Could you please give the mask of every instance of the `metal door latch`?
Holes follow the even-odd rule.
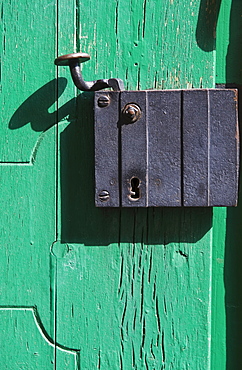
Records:
[[[69,65],[75,85],[81,90],[90,91],[111,87],[114,91],[96,91],[94,96],[95,132],[95,203],[97,207],[141,207],[220,206],[237,206],[238,186],[239,154],[239,138],[237,104],[237,89],[229,89],[152,90],[140,91],[123,91],[123,82],[119,79],[100,80],[89,82],[83,81],[80,71],[79,63],[89,59],[89,55],[80,53],[57,58],[55,63],[59,65]]]
[[[105,79],[101,79],[93,81],[87,81],[89,82],[83,80],[80,68],[80,64],[89,60],[91,58],[88,54],[79,52],[81,53],[76,53],[64,55],[59,57],[55,59],[55,64],[59,66],[69,66],[72,78],[75,85],[79,90],[86,91],[95,91],[100,90],[106,88],[113,88],[114,91],[124,90],[124,85],[122,80],[117,78]]]

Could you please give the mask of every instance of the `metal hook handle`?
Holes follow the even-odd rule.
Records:
[[[69,54],[61,56],[55,59],[55,64],[58,66],[69,66],[72,78],[75,85],[79,90],[84,91],[95,91],[100,90],[106,88],[111,88],[115,91],[120,91],[124,90],[124,84],[122,80],[115,78],[107,79],[103,79],[92,81],[84,81],[81,72],[80,67],[80,63],[87,62],[90,58],[89,54],[84,53],[72,53],[74,54]]]

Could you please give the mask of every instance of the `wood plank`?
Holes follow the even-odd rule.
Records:
[[[25,306],[31,307],[36,306],[45,331],[53,338],[54,327],[52,318],[50,288],[51,265],[50,258],[50,249],[55,237],[55,156],[56,152],[55,143],[55,132],[53,128],[43,134],[41,142],[35,154],[35,161],[33,165],[13,164],[9,163],[0,165],[0,185],[1,191],[4,196],[2,200],[2,211],[0,217],[1,228],[0,235],[1,270],[2,272],[0,313],[9,307],[19,307],[19,315],[23,315]],[[2,328],[9,327],[9,335],[13,335],[11,343],[15,343],[14,351],[16,355],[15,359],[17,363],[26,363],[31,368],[35,362],[33,352],[24,345],[25,351],[21,352],[21,344],[14,341],[16,331],[11,333],[11,322],[14,316],[9,311],[2,322]],[[50,345],[41,347],[42,349],[37,363],[45,365],[47,360],[49,368],[54,369],[54,365],[50,363],[54,358],[54,348]],[[43,339],[37,330],[40,337],[34,338],[27,329],[25,338],[33,349],[34,342],[40,343]],[[11,362],[5,351],[1,353],[2,366],[8,368]],[[5,343],[5,336],[3,331],[0,340]],[[18,322],[20,326],[24,317],[20,316]],[[24,320],[22,326],[31,324]]]
[[[214,217],[213,228],[214,232],[213,253],[213,260],[212,293],[213,291],[212,308],[212,357],[211,368],[228,369],[238,368],[242,367],[241,349],[240,342],[240,335],[242,328],[242,322],[241,315],[242,311],[241,282],[241,227],[240,223],[241,211],[241,180],[240,182],[239,200],[238,207],[225,208],[223,209],[214,207]],[[221,4],[216,33],[216,82],[220,84],[242,84],[241,71],[241,66],[238,58],[241,48],[240,40],[242,35],[242,24],[240,21],[242,10],[242,3],[237,1],[223,0]]]
[[[81,179],[85,178],[91,184],[94,176],[92,136],[92,107],[85,98],[78,110],[79,122],[68,130],[70,143],[76,143],[76,135],[79,127],[79,146],[70,149],[73,153],[72,160],[64,163],[69,176],[59,178],[61,188],[66,187],[65,206],[61,208],[62,223],[68,226],[67,230],[62,229],[62,240],[66,253],[58,258],[57,287],[58,306],[57,329],[59,342],[81,349],[80,368],[121,369],[159,369],[165,366],[176,369],[187,368],[209,368],[210,361],[211,297],[210,285],[211,277],[211,209],[148,209],[132,207],[120,209],[97,209],[93,206],[94,186],[85,187]],[[214,87],[214,54],[202,50],[193,42],[197,24],[197,18],[200,3],[192,2],[185,6],[177,2],[162,1],[152,2],[104,2],[98,1],[77,2],[77,11],[80,23],[77,34],[83,52],[90,52],[92,59],[83,66],[83,75],[88,79],[111,77],[123,78],[127,89],[139,89],[203,87]],[[74,172],[76,159],[80,159],[78,169]],[[67,198],[73,209],[66,208]],[[68,177],[68,187],[64,183]],[[103,16],[104,9],[108,19]]]
[[[36,308],[32,307],[26,307],[10,306],[0,309],[1,327],[2,334],[0,339],[1,347],[1,361],[7,369],[17,369],[26,365],[30,368],[44,368],[47,370],[53,370],[53,348],[54,344],[51,339],[46,334],[39,317]],[[68,369],[73,370],[77,369],[78,358],[76,352],[62,348],[57,345],[57,349],[60,361],[59,362],[59,366],[64,370]],[[9,348],[14,348],[14,351],[10,351]]]
[[[56,100],[55,81],[55,71],[52,61],[55,55],[55,44],[56,40],[55,31],[55,2],[49,4],[48,0],[41,2],[32,3],[26,0],[8,2],[4,0],[1,3],[1,51],[1,89],[0,102],[1,106],[0,119],[2,123],[0,127],[0,162],[30,162],[35,145],[41,132],[49,128],[55,124],[55,115],[48,112]],[[43,28],[49,37],[44,37]],[[12,91],[15,97],[11,98]],[[41,33],[43,37],[39,42]]]
[[[50,253],[51,246],[56,237],[56,174],[55,170],[56,156],[56,134],[54,126],[56,122],[56,71],[52,63],[55,56],[56,30],[56,3],[24,0],[11,2],[3,0],[1,4],[1,90],[0,161],[0,182],[2,211],[0,215],[0,268],[2,273],[0,310],[1,316],[1,368],[43,368],[54,369],[55,351],[53,345],[45,341],[41,335],[32,314],[29,316],[25,308],[36,308],[45,331],[52,339],[54,331],[50,277],[52,273]]]
[[[30,344],[29,351],[27,346],[21,347],[22,341],[18,348],[13,345],[16,332],[9,330],[15,313],[19,317],[15,323],[15,330],[19,323],[23,335],[24,326],[31,323],[23,319],[25,306],[31,307],[36,306],[46,332],[52,337],[53,327],[51,317],[50,277],[51,273],[50,258],[50,248],[55,239],[55,219],[56,197],[55,185],[56,135],[53,126],[56,121],[56,114],[53,105],[56,100],[56,76],[52,61],[55,55],[55,1],[51,4],[47,1],[33,3],[27,0],[9,2],[4,0],[1,4],[1,45],[1,96],[0,161],[2,205],[0,238],[1,268],[2,273],[0,310],[3,315],[2,325],[5,329],[1,336],[1,344],[5,344],[7,331],[15,358],[15,367],[8,357],[10,346],[1,353],[1,367],[6,368],[18,368],[25,364],[29,369],[35,366],[53,369],[54,348],[48,344],[37,358],[32,351],[35,339],[38,343],[43,340],[37,329],[39,336],[36,340],[27,329],[25,340]],[[5,311],[9,307],[19,307],[19,313],[9,312]]]

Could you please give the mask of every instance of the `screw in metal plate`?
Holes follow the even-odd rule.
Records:
[[[106,190],[102,190],[99,194],[99,196],[98,196],[101,201],[104,202],[109,200],[110,198],[110,193]]]
[[[125,122],[129,123],[133,123],[135,122],[141,117],[142,113],[140,108],[137,104],[131,103],[127,104],[126,104],[122,111],[123,119],[124,117]]]
[[[116,179],[111,179],[110,181],[110,185],[113,185],[111,186],[116,185],[117,182]]]
[[[161,184],[161,180],[159,179],[155,179],[155,185],[160,186]]]
[[[101,107],[106,107],[110,104],[110,100],[109,96],[103,95],[104,96],[100,96],[98,99],[98,106]]]

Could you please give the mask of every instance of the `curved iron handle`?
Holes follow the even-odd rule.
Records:
[[[82,75],[80,68],[80,63],[87,62],[90,58],[89,54],[84,53],[72,53],[74,54],[69,54],[61,56],[55,59],[55,64],[58,66],[69,66],[72,78],[75,85],[79,90],[84,91],[95,91],[100,90],[106,88],[111,88],[115,91],[120,91],[124,90],[124,84],[122,80],[117,78],[106,79],[102,79],[93,81],[84,81]]]

